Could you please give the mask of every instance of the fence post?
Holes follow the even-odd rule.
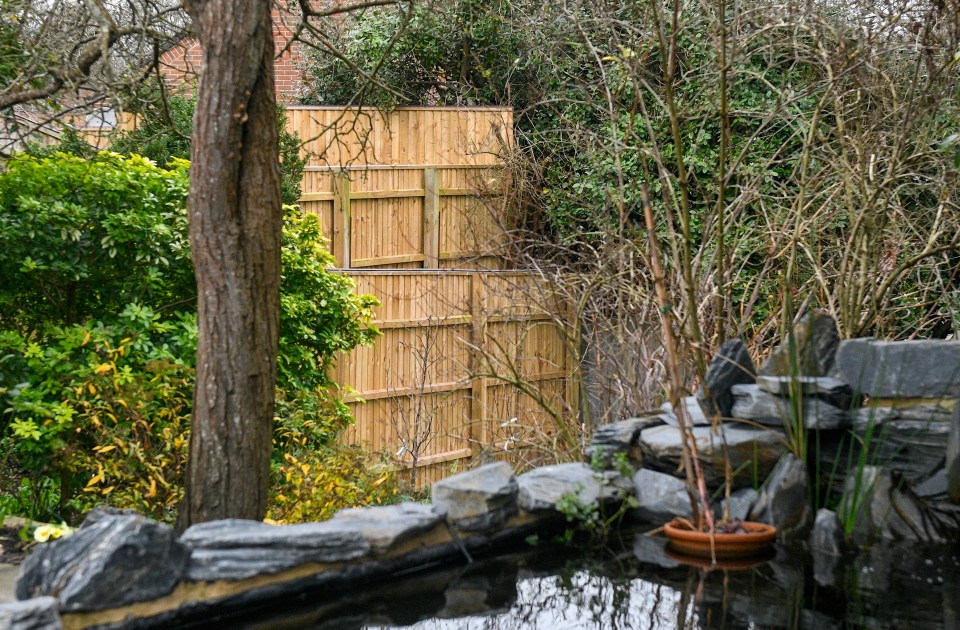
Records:
[[[348,175],[343,173],[333,174],[333,233],[331,241],[331,247],[338,268],[351,268],[351,253],[350,249],[351,233],[350,205],[351,183]]]
[[[424,259],[423,268],[439,268],[440,252],[440,188],[437,168],[424,168],[424,197],[422,230]]]
[[[488,403],[488,379],[479,375],[484,368],[482,350],[485,346],[486,326],[486,318],[484,306],[485,290],[479,273],[471,273],[471,343],[473,347],[470,351],[469,362],[472,384],[469,425],[468,435],[474,455],[479,454],[488,441],[487,429]]]

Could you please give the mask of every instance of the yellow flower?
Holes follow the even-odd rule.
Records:
[[[34,539],[38,542],[46,542],[50,539],[53,534],[55,530],[55,526],[47,525],[42,525],[34,530]]]
[[[65,522],[60,525],[55,525],[49,524],[40,526],[35,529],[34,536],[35,541],[43,543],[48,541],[57,539],[71,535],[74,531],[72,527],[67,526]]]

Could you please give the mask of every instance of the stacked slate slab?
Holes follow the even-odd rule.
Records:
[[[826,313],[814,312],[806,315],[797,322],[790,337],[773,352],[761,369],[755,383],[735,385],[730,389],[734,400],[730,415],[775,428],[789,427],[810,430],[832,430],[845,429],[849,424],[848,410],[853,402],[853,392],[848,383],[828,375],[834,364],[839,342],[839,334],[834,320]]]
[[[866,338],[845,341],[840,344],[832,374],[849,383],[857,394],[866,397],[865,406],[851,412],[852,429],[863,442],[869,445],[877,463],[900,471],[912,483],[922,483],[946,467],[948,478],[955,489],[952,500],[960,502],[960,467],[957,463],[960,447],[950,436],[956,434],[960,420],[960,341],[922,340],[889,342]]]

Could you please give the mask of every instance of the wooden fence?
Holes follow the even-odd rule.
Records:
[[[497,458],[521,450],[534,438],[558,434],[557,418],[575,407],[571,356],[562,331],[549,312],[557,312],[548,288],[536,283],[530,276],[513,272],[419,271],[350,271],[361,293],[374,293],[381,301],[376,323],[384,334],[372,347],[358,348],[340,359],[333,380],[356,390],[347,400],[356,421],[345,438],[376,452],[386,452],[399,465],[411,468],[414,452],[418,455],[417,487],[423,487],[466,465],[480,453]]]
[[[507,185],[502,158],[513,142],[511,110],[499,108],[402,108],[389,112],[322,107],[289,107],[287,128],[299,133],[310,161],[303,180],[301,207],[319,216],[338,266],[357,281],[359,293],[372,293],[382,301],[376,320],[384,335],[370,348],[358,348],[340,359],[333,380],[357,391],[346,398],[356,421],[345,439],[387,455],[398,466],[417,471],[414,484],[420,489],[456,470],[473,464],[479,455],[502,458],[518,452],[532,460],[537,454],[525,445],[553,440],[576,402],[570,376],[573,364],[562,330],[550,314],[558,312],[547,288],[521,273],[488,271],[504,266],[498,251],[504,241],[501,219]]]
[[[510,108],[401,107],[386,113],[375,109],[293,106],[287,109],[288,129],[297,133],[304,143],[304,150],[310,159],[309,165],[335,167],[378,165],[501,165],[505,149],[513,146],[513,114]]]
[[[304,210],[319,216],[338,266],[342,268],[500,268],[500,259],[495,255],[504,242],[500,225],[503,206],[504,176],[502,167],[491,165],[470,165],[462,166],[426,165],[422,166],[371,166],[332,169],[328,167],[309,167],[304,176],[300,204]]]

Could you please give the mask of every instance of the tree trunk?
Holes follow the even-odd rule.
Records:
[[[193,523],[225,518],[263,519],[268,495],[279,320],[281,200],[273,61],[274,49],[269,0],[183,0],[205,54],[193,129],[191,181],[188,203],[190,240],[198,290],[199,345],[186,490],[176,525],[181,531]]]

